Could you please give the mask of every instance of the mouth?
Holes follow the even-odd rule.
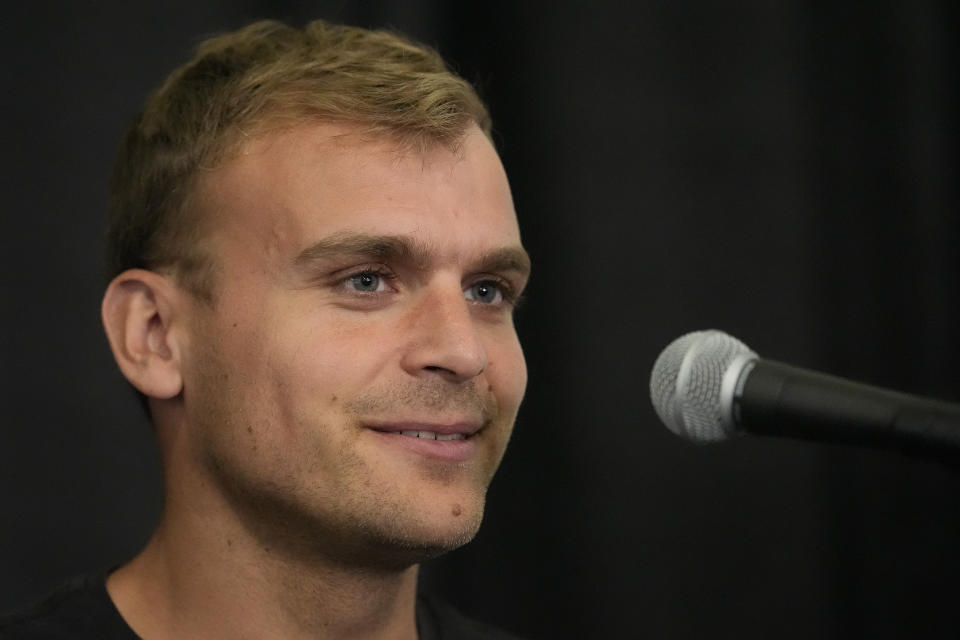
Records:
[[[368,423],[366,427],[381,433],[393,434],[422,439],[444,441],[469,439],[483,430],[485,423],[479,420],[465,420],[446,422],[433,422],[405,420],[379,423]]]
[[[385,444],[398,445],[405,451],[429,458],[449,462],[464,462],[474,455],[476,448],[475,437],[483,431],[484,424],[476,422],[459,422],[447,424],[436,424],[403,422],[400,423],[368,425],[368,429],[384,439]]]

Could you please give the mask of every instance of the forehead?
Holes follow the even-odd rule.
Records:
[[[470,129],[456,149],[438,145],[422,152],[402,150],[388,137],[370,137],[349,126],[320,123],[262,136],[245,145],[238,154],[204,177],[198,188],[198,203],[203,213],[203,234],[215,252],[243,251],[253,258],[287,262],[305,248],[329,236],[346,232],[416,237],[455,260],[460,254],[485,253],[503,246],[521,244],[507,178],[492,144],[477,128]]]

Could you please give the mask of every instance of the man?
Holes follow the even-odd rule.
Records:
[[[489,138],[490,119],[472,88],[447,70],[436,54],[394,35],[314,22],[301,31],[275,22],[262,22],[207,42],[150,97],[122,145],[115,176],[108,247],[111,280],[103,300],[103,323],[119,368],[147,403],[161,451],[166,497],[161,522],[143,552],[107,577],[76,582],[37,609],[0,623],[0,637],[285,638],[445,638],[506,637],[416,595],[417,563],[463,545],[475,535],[482,517],[486,489],[503,454],[524,391],[527,373],[511,315],[529,273],[505,174]]]

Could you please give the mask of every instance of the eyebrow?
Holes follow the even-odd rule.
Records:
[[[305,266],[318,261],[346,255],[357,255],[380,261],[408,260],[420,263],[426,258],[426,247],[417,241],[396,236],[384,236],[342,232],[323,239],[311,245],[299,253],[295,260],[296,265]]]
[[[373,261],[392,262],[406,262],[424,269],[430,262],[431,252],[428,245],[416,238],[408,236],[386,235],[375,235],[347,232],[341,232],[323,239],[307,247],[296,256],[294,263],[299,267],[304,267],[322,260],[346,256],[361,256]],[[524,276],[529,274],[531,267],[530,257],[521,246],[509,246],[490,251],[482,255],[473,268],[478,271],[514,271]]]

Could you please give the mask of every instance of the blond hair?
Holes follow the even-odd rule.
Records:
[[[490,136],[490,121],[487,110],[471,85],[449,70],[437,52],[394,33],[332,24],[317,20],[300,30],[276,21],[262,21],[200,43],[193,59],[173,72],[149,98],[121,144],[113,179],[107,241],[107,275],[111,278],[128,268],[172,268],[184,286],[207,299],[212,299],[212,271],[209,258],[200,248],[200,216],[189,203],[200,170],[216,166],[245,140],[262,133],[316,120],[356,123],[367,133],[390,135],[402,148],[422,150],[437,143],[454,147],[473,123]]]

